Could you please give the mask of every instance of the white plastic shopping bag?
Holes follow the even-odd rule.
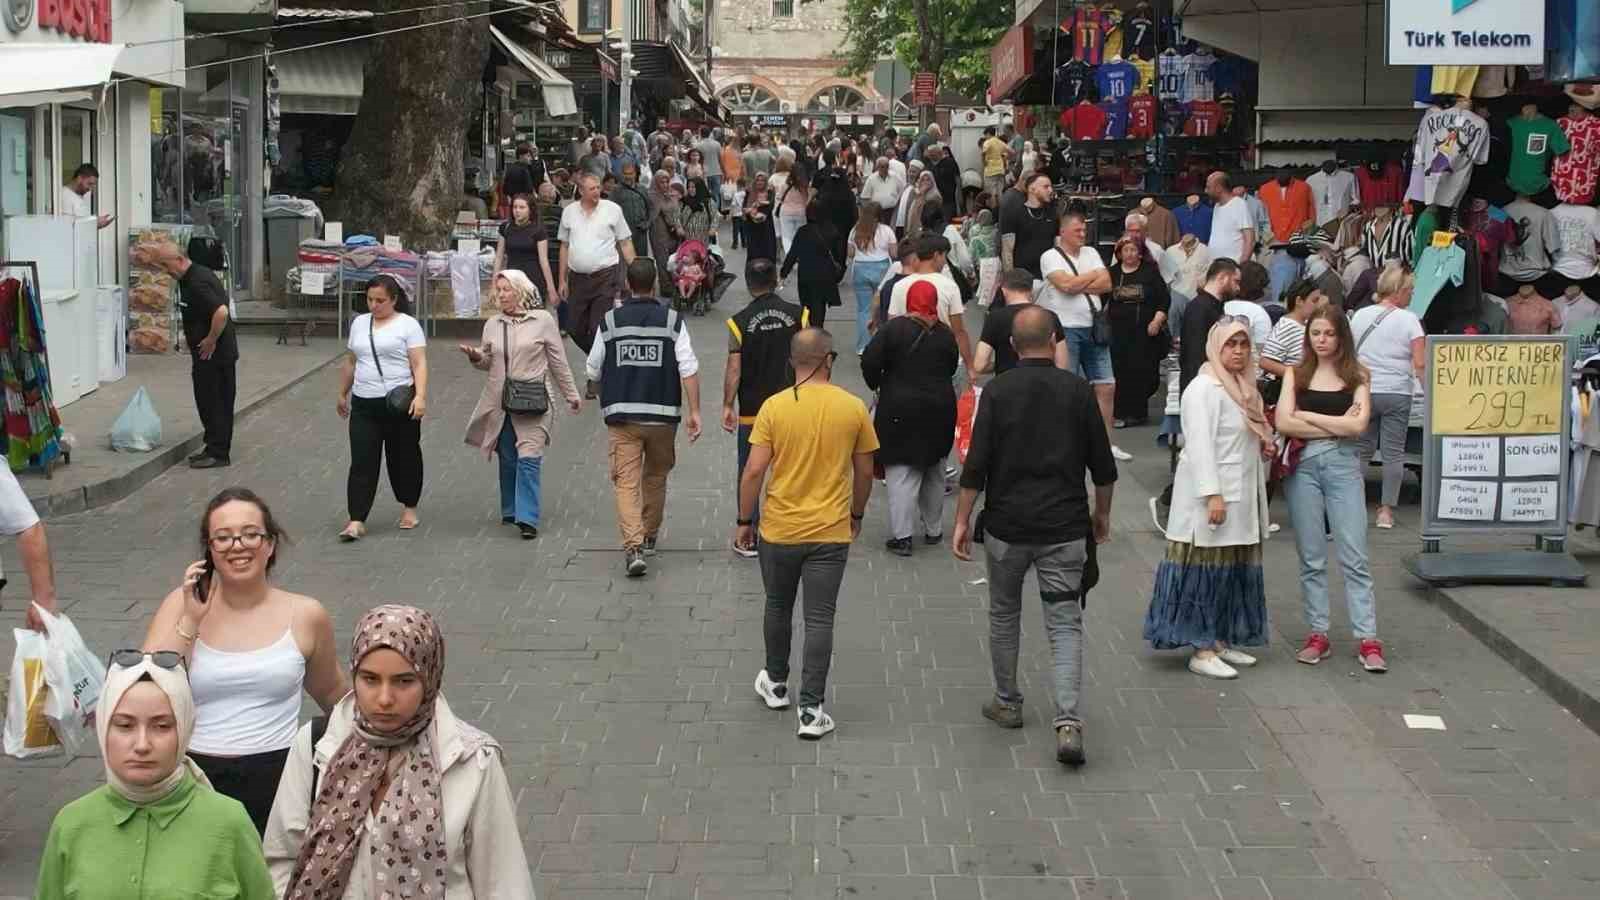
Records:
[[[144,386],[140,386],[125,408],[114,422],[110,435],[111,446],[115,450],[127,452],[148,452],[160,445],[162,429],[160,418]]]
[[[34,606],[46,629],[45,679],[49,688],[45,705],[45,714],[63,745],[73,753],[95,742],[93,716],[103,686],[105,664],[87,648],[75,626],[65,615],[51,613]]]
[[[45,715],[48,688],[45,675],[47,640],[45,636],[28,629],[14,629],[16,651],[12,663],[3,735],[4,752],[15,758],[29,758],[62,752],[62,746]]]

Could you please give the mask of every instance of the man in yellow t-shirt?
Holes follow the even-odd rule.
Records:
[[[1005,189],[1005,171],[1007,162],[1012,152],[1007,143],[998,137],[993,126],[985,128],[980,150],[983,162],[983,175],[986,190],[997,200]]]
[[[764,479],[771,468],[761,509],[759,556],[767,600],[764,623],[766,666],[757,677],[754,688],[770,709],[786,709],[792,704],[787,684],[795,597],[803,582],[805,634],[797,736],[817,740],[834,730],[834,722],[822,708],[831,658],[835,611],[850,544],[859,532],[873,480],[873,454],[880,446],[864,402],[829,381],[836,356],[827,331],[811,327],[800,330],[791,341],[790,359],[796,386],[780,390],[761,405],[750,438],[750,453],[740,483],[736,546],[749,547],[754,541],[753,517]]]

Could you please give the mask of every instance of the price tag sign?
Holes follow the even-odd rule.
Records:
[[[1525,342],[1473,341],[1433,344],[1430,389],[1432,434],[1437,435],[1523,435],[1559,432],[1567,393],[1568,365],[1564,339]]]
[[[1453,242],[1454,238],[1454,233],[1446,230],[1438,230],[1433,233],[1431,240],[1431,247],[1436,248],[1442,248],[1450,246]]]
[[[343,237],[342,222],[334,221],[327,221],[324,227],[324,240],[333,243],[343,243]]]
[[[325,292],[325,272],[301,272],[301,293],[310,296],[322,296]]]
[[[403,249],[400,237],[396,235],[385,235],[383,241],[383,245],[386,250],[395,252],[402,251]]]
[[[464,254],[477,255],[481,252],[481,240],[477,239],[460,239],[457,245],[457,251]]]

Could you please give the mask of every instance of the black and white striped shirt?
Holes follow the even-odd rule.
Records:
[[[1370,221],[1363,230],[1360,244],[1362,251],[1371,261],[1375,269],[1381,270],[1389,261],[1398,261],[1410,265],[1415,224],[1412,216],[1403,214],[1392,218],[1389,227],[1380,239],[1375,228],[1376,220]]]

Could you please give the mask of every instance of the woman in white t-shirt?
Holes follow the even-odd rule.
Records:
[[[1375,527],[1386,529],[1394,527],[1393,510],[1397,504],[1404,473],[1405,446],[1415,378],[1420,379],[1425,365],[1424,330],[1418,317],[1408,309],[1415,277],[1398,262],[1389,262],[1376,282],[1377,303],[1357,312],[1350,320],[1359,362],[1371,372],[1371,408],[1369,422],[1359,445],[1363,473],[1369,467],[1375,446],[1382,451],[1382,487]]]
[[[375,501],[380,461],[386,458],[391,488],[404,509],[397,527],[406,531],[418,526],[417,509],[423,482],[423,460],[420,448],[420,425],[426,409],[428,374],[424,333],[418,321],[398,308],[407,300],[403,285],[391,275],[379,275],[366,284],[366,298],[370,313],[354,318],[342,366],[337,408],[340,417],[348,419],[351,459],[347,483],[348,524],[338,537],[345,542],[358,540],[366,534],[365,522]],[[410,387],[412,395],[407,402],[403,393],[389,394]]]
[[[868,328],[874,298],[895,256],[896,241],[893,229],[881,223],[879,205],[871,200],[861,204],[856,225],[852,230],[847,245],[847,260],[853,263],[851,280],[857,303],[857,355],[863,351],[870,337]]]

